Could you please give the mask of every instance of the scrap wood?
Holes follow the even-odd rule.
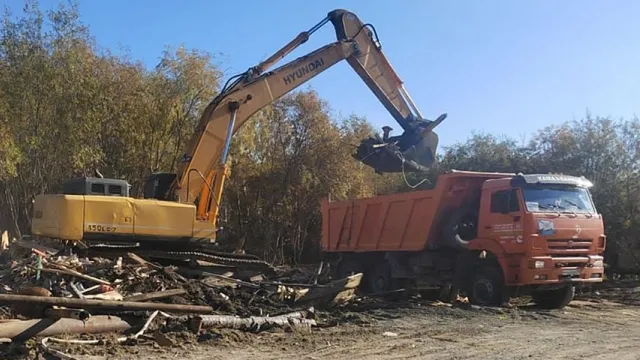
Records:
[[[58,249],[52,247],[44,244],[40,242],[37,242],[33,240],[28,236],[23,235],[19,240],[11,244],[11,246],[15,245],[15,246],[32,251],[37,250],[42,253],[45,253],[45,255],[52,255],[58,252]]]
[[[87,295],[83,295],[83,298],[86,299],[109,300],[111,300],[120,301],[124,299],[122,295],[117,291],[113,290],[109,291],[107,291],[97,294]]]
[[[172,267],[168,266],[163,268],[163,273],[177,281],[182,281],[180,282],[186,283],[189,281],[181,275],[175,272],[176,268],[177,267]]]
[[[102,284],[98,284],[80,291],[81,294],[83,295],[87,293],[97,289],[103,286]]]
[[[140,265],[147,267],[152,268],[159,270],[162,269],[162,266],[152,263],[146,260],[134,253],[129,252],[128,254],[127,252],[127,257]]]
[[[158,329],[151,334],[152,339],[160,346],[164,347],[171,346],[175,345],[175,343],[169,338],[161,332]]]
[[[278,288],[278,292],[282,300],[291,300],[294,302],[310,302],[314,301],[332,304],[336,304],[346,302],[355,296],[355,290],[360,284],[363,274],[359,273],[343,279],[334,280],[323,287],[313,286],[301,289],[295,289],[282,284]]]
[[[1,236],[0,245],[0,251],[3,251],[8,249],[9,247],[9,240],[8,231],[5,230],[2,234]]]
[[[331,285],[321,284],[312,284],[292,283],[288,283],[276,281],[272,281],[260,280],[257,277],[255,283],[241,280],[222,275],[215,274],[211,273],[204,273],[208,277],[201,281],[208,285],[229,286],[231,283],[244,286],[251,288],[257,289],[265,287],[264,285],[276,287],[280,286],[295,287],[302,287],[306,288],[315,287],[331,287]]]
[[[259,284],[268,285],[278,286],[293,287],[314,288],[326,288],[333,287],[333,285],[322,284],[304,283],[283,282],[277,281],[263,281]]]
[[[201,269],[194,269],[183,267],[179,267],[178,271],[186,276],[192,277],[203,278],[209,282],[208,286],[209,285],[218,285],[210,278],[215,278],[219,280],[220,283],[227,283],[219,286],[226,286],[237,287],[238,285],[242,285],[250,287],[259,288],[259,285],[254,284],[249,282],[245,282],[236,278],[233,278],[227,275],[230,274],[234,274],[228,271],[223,274],[218,274],[208,271]]]
[[[256,284],[225,276],[211,273],[206,273],[207,278],[200,281],[206,285],[214,286],[218,285],[219,286],[228,286],[231,284],[236,285],[240,285],[255,289],[261,288],[261,286]]]
[[[86,267],[84,273],[85,275],[89,274],[93,274],[103,270],[112,269],[120,269],[122,265],[120,261],[116,260],[117,261],[111,261],[104,263]]]
[[[55,264],[51,264],[49,265],[56,268],[45,268],[39,269],[43,272],[63,274],[73,276],[89,281],[105,285],[111,285],[111,283],[105,280],[100,279],[87,275],[83,274],[79,272],[65,267],[61,265]]]
[[[159,299],[173,296],[182,295],[186,294],[188,292],[183,288],[177,288],[173,289],[149,293],[130,296],[123,299],[126,301],[134,301],[132,302],[141,301],[146,301]]]
[[[209,306],[172,304],[145,302],[83,299],[79,299],[60,297],[45,297],[25,295],[0,294],[0,303],[44,304],[80,308],[92,308],[113,309],[125,311],[130,310],[160,310],[177,312],[198,313],[209,313],[213,312],[213,308]]]
[[[76,284],[77,283],[71,282],[70,281],[69,286],[73,292],[79,299],[83,299],[84,297],[83,293],[80,290]]]
[[[218,327],[237,329],[252,331],[259,331],[265,327],[276,326],[309,327],[318,325],[315,320],[306,318],[313,313],[313,307],[306,311],[300,311],[271,317],[267,316],[259,317],[251,316],[253,317],[242,318],[231,315],[211,315],[197,316],[190,319],[189,326],[192,331],[197,332],[203,329]]]
[[[313,283],[316,284],[318,283],[319,278],[322,273],[324,266],[324,261],[321,261],[318,268],[316,273],[313,276]]]

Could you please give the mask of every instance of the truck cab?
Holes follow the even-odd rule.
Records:
[[[589,190],[593,183],[581,177],[560,175],[519,174],[511,178],[493,179],[484,181],[481,197],[476,238],[469,242],[468,249],[478,251],[491,251],[502,270],[505,286],[510,287],[527,288],[533,297],[548,298],[553,294],[564,291],[565,297],[572,297],[572,283],[602,282],[604,272],[603,254],[606,244],[602,216],[597,212]]]

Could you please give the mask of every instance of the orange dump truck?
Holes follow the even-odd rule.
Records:
[[[511,296],[530,294],[539,307],[562,308],[573,299],[576,284],[600,282],[604,279],[603,254],[606,242],[602,217],[595,208],[589,189],[593,184],[582,177],[541,174],[524,175],[519,174],[452,171],[439,177],[433,189],[336,202],[322,200],[322,248],[337,277],[359,272],[364,273],[363,284],[367,292],[379,293],[407,287],[422,292],[437,291],[449,298],[460,293],[467,295],[472,303],[482,305],[499,305]]]

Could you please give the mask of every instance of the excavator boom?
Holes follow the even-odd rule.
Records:
[[[363,142],[354,157],[365,152],[368,159],[358,159],[380,172],[385,171],[399,171],[400,161],[404,172],[405,155],[419,151],[417,146],[422,142],[422,162],[416,161],[412,169],[423,170],[434,161],[438,137],[432,131],[434,122],[424,119],[404,88],[403,83],[383,54],[374,27],[361,22],[354,13],[339,9],[330,12],[328,16],[309,30],[301,33],[284,47],[256,66],[230,79],[221,91],[205,109],[195,133],[188,145],[186,154],[170,190],[179,202],[192,202],[198,200],[198,216],[206,216],[210,219],[216,215],[209,212],[213,202],[218,203],[222,190],[222,183],[227,173],[226,165],[230,143],[233,136],[253,114],[342,60],[346,60],[404,130],[403,141],[390,143],[369,139]],[[268,69],[309,39],[310,35],[329,22],[333,23],[338,40],[271,71]]]
[[[81,247],[102,253],[114,251],[119,254],[134,249],[139,256],[176,261],[204,260],[230,266],[251,266],[269,270],[268,264],[252,256],[222,253],[208,245],[217,238],[217,218],[224,182],[229,173],[229,147],[233,136],[253,114],[342,60],[346,60],[404,131],[400,136],[389,137],[390,127],[384,127],[384,138],[374,137],[363,140],[353,156],[379,172],[417,171],[426,169],[435,159],[437,136],[432,130],[447,116],[442,114],[436,121],[425,120],[405,90],[402,82],[383,54],[374,27],[363,23],[352,13],[344,10],[333,10],[327,17],[307,31],[300,34],[281,49],[256,66],[230,79],[204,111],[176,174],[158,173],[151,175],[145,185],[143,199],[129,197],[129,183],[122,179],[90,178],[72,179],[65,184],[63,193],[38,195],[33,204],[32,233],[35,237],[62,240],[70,244],[83,243]],[[329,22],[334,26],[338,40],[270,71],[276,63],[308,40],[310,35]]]

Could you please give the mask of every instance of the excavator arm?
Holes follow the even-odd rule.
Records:
[[[221,91],[205,109],[195,133],[188,145],[186,154],[170,189],[176,200],[183,202],[197,202],[199,219],[215,222],[224,180],[228,173],[227,165],[229,148],[232,137],[253,114],[342,60],[346,60],[405,131],[398,141],[385,141],[369,139],[360,145],[358,153],[366,153],[369,160],[362,161],[378,171],[398,171],[397,160],[395,166],[388,166],[385,162],[401,159],[404,171],[405,154],[416,153],[416,145],[423,144],[422,164],[415,162],[413,169],[423,169],[434,161],[438,137],[432,131],[441,119],[434,122],[423,119],[404,88],[403,84],[383,54],[373,27],[362,23],[354,14],[344,10],[334,10],[324,19],[308,31],[303,32],[273,55],[258,65],[230,79]],[[300,45],[306,42],[310,35],[328,22],[333,24],[338,40],[271,71],[266,71],[272,66]]]

